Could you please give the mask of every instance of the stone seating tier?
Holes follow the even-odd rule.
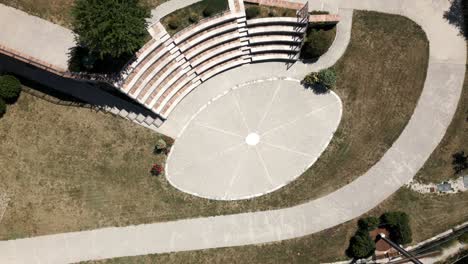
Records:
[[[249,20],[245,20],[245,13],[235,12],[226,12],[216,17],[207,19],[176,34],[171,38],[160,25],[152,25],[152,35],[155,40],[151,40],[138,55],[134,70],[127,78],[124,90],[133,98],[163,118],[167,118],[181,100],[201,83],[224,71],[250,63],[266,61],[286,61],[291,62],[298,59],[298,50],[307,26],[296,18],[283,17],[279,18],[264,18]],[[237,0],[229,0],[233,6],[238,7]]]

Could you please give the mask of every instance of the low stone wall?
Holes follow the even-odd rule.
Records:
[[[53,73],[63,77],[71,77],[71,73],[70,75],[66,70],[51,64],[49,64],[45,62],[30,56],[28,56],[17,51],[2,45],[0,45],[0,53],[21,61],[39,68]]]
[[[310,15],[309,22],[312,23],[336,23],[340,21],[340,19],[339,15],[335,14],[324,14],[322,15]]]
[[[244,0],[245,3],[257,4],[260,5],[269,6],[273,6],[278,7],[291,9],[298,10],[304,7],[304,3],[293,2],[282,0]]]

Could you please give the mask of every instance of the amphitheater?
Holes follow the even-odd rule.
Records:
[[[283,61],[293,63],[298,60],[299,53],[310,18],[307,11],[301,15],[300,10],[309,8],[307,4],[278,1],[271,1],[269,5],[282,6],[298,10],[297,17],[282,17],[262,18],[247,20],[243,0],[229,0],[229,10],[210,18],[205,19],[170,36],[164,27],[159,21],[150,26],[149,31],[152,38],[137,54],[137,58],[126,70],[122,82],[115,84],[120,90],[164,119],[168,117],[183,98],[202,83],[220,73],[245,64],[272,61]],[[152,124],[153,120],[149,118],[146,123]],[[322,16],[311,16],[316,17],[322,20]]]
[[[172,185],[185,192],[210,199],[227,200],[245,199],[263,195],[281,188],[299,176],[315,162],[328,145],[341,119],[341,101],[335,93],[319,96],[304,90],[297,79],[267,79],[257,78],[254,82],[233,86],[219,85],[230,92],[204,99],[212,103],[202,105],[175,135],[176,143],[169,156],[166,166],[166,177]],[[338,15],[309,15],[307,3],[295,3],[281,0],[269,1],[248,0],[252,3],[258,3],[295,10],[296,17],[272,17],[247,19],[243,0],[228,0],[228,10],[181,30],[171,36],[159,20],[148,27],[152,38],[138,53],[134,61],[124,70],[122,81],[115,84],[120,90],[159,116],[159,120],[141,115],[130,117],[158,129],[163,129],[179,118],[169,116],[189,94],[205,83],[216,75],[244,65],[266,62],[283,63],[277,67],[287,71],[296,64],[305,65],[297,61],[309,22],[319,21],[338,22]],[[281,125],[290,123],[291,116],[302,117],[294,122],[301,124]],[[312,123],[317,128],[312,132],[307,129]],[[128,118],[127,111],[117,113]],[[182,112],[191,114],[195,111],[185,110]],[[295,135],[288,140],[286,134]]]
[[[152,39],[138,52],[136,60],[129,65],[115,87],[158,116],[152,117],[109,106],[109,111],[177,139],[167,160],[168,180],[181,190],[210,199],[242,199],[261,195],[281,187],[294,179],[301,170],[313,163],[327,145],[341,119],[341,100],[332,93],[325,97],[317,97],[311,93],[306,96],[298,81],[306,74],[333,66],[344,54],[349,43],[354,9],[375,11],[405,16],[420,25],[430,42],[429,61],[424,87],[416,107],[405,129],[379,161],[354,181],[320,198],[286,208],[255,212],[195,218],[133,226],[115,227],[13,240],[0,241],[0,263],[73,263],[90,260],[267,243],[296,238],[322,231],[360,216],[377,206],[413,178],[442,139],[455,113],[462,89],[466,62],[466,43],[457,30],[443,19],[443,12],[449,8],[448,0],[315,0],[303,1],[255,0],[260,3],[277,5],[283,3],[299,11],[297,17],[262,18],[247,20],[244,10],[244,0],[229,0],[229,10],[185,29],[171,36],[159,22],[159,18],[198,0],[170,0],[158,7],[153,14],[153,23],[149,29]],[[307,23],[317,21],[338,20],[335,39],[328,52],[313,64],[305,64],[297,60]],[[205,171],[214,167],[222,167],[233,159],[229,155],[234,153],[238,157],[257,157],[257,161],[251,164],[235,160],[239,166],[226,168],[233,172],[250,167],[257,177],[239,178],[234,174],[217,183],[213,179],[220,171]],[[204,164],[208,161],[217,166],[194,166],[185,174],[190,166],[185,160],[190,151],[201,145],[206,147],[196,164]],[[267,154],[277,150],[275,156],[288,161],[287,167],[277,167],[278,177],[268,172],[270,167],[279,165],[276,158],[268,159]],[[311,11],[315,8],[330,11],[334,16],[310,16],[301,10]],[[315,124],[319,124],[317,131],[323,132],[306,138],[300,131],[313,131]],[[275,105],[274,111],[268,110],[276,99],[287,99]],[[209,182],[217,188],[199,188]],[[255,108],[267,109],[260,117]],[[202,156],[214,157],[203,161]],[[308,110],[299,114],[298,108]],[[257,187],[246,190],[245,185]],[[326,108],[329,116],[320,111]],[[283,137],[285,130],[291,137]],[[268,118],[271,111],[275,118]],[[269,150],[262,154],[262,148]]]

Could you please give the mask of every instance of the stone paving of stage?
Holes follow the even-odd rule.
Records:
[[[330,93],[318,95],[309,89],[305,89],[298,81],[288,80],[265,80],[243,85],[231,90],[202,107],[187,125],[177,139],[167,163],[167,178],[177,189],[202,197],[221,200],[233,200],[250,198],[271,192],[287,184],[299,176],[315,162],[328,145],[341,120],[342,108],[340,99],[336,94]]]

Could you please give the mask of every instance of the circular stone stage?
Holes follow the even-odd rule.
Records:
[[[260,196],[278,189],[295,179],[314,163],[328,145],[341,120],[342,106],[339,97],[333,92],[316,96],[311,90],[306,90],[298,81],[288,80],[267,80],[246,84],[232,89],[212,100],[196,113],[180,134],[168,158],[166,168],[167,177],[171,184],[182,191],[205,198],[221,200],[237,200]]]

